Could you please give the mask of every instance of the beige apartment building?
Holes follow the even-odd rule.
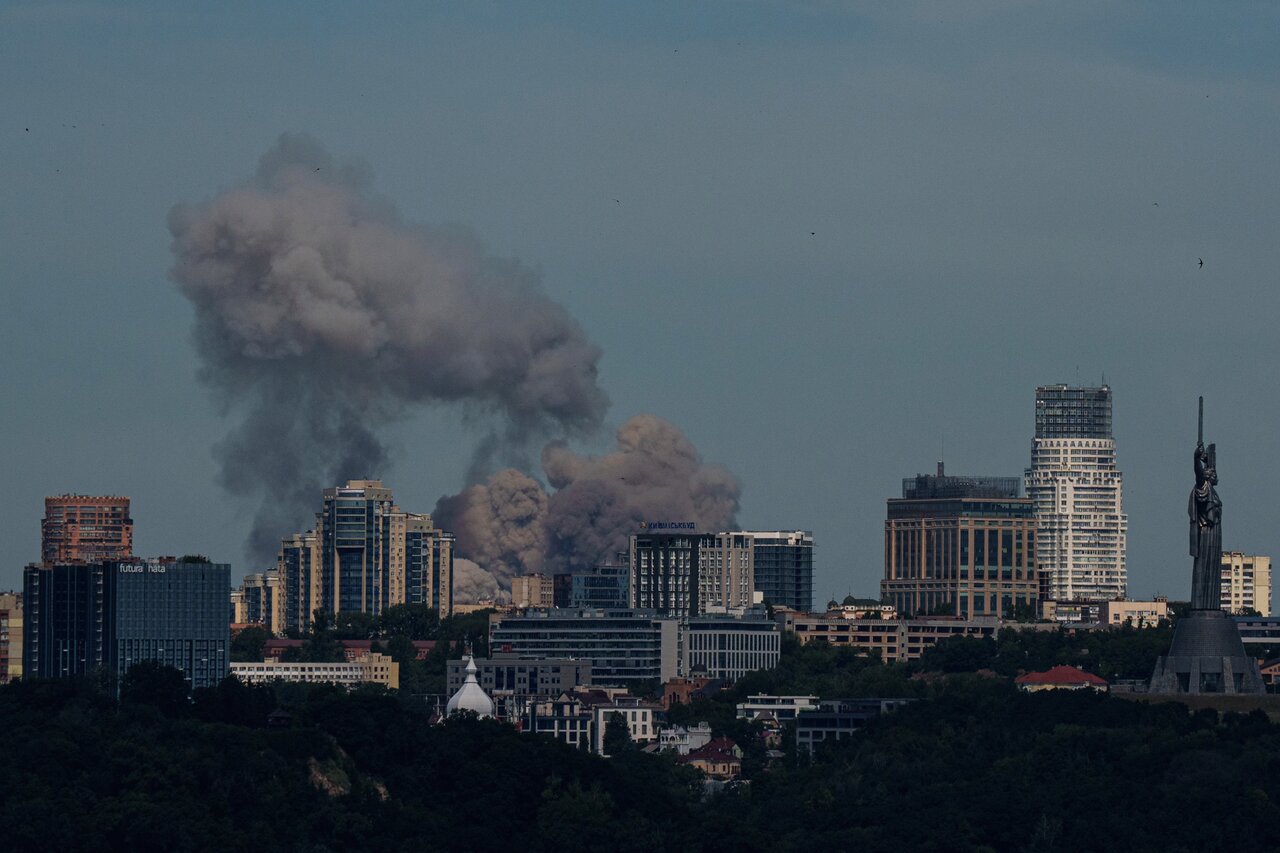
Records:
[[[1129,624],[1136,628],[1149,628],[1158,626],[1161,621],[1168,618],[1168,601],[1163,598],[1147,601],[1124,600],[1100,602],[1099,623],[1113,627],[1117,627]]]
[[[540,609],[550,608],[554,606],[554,590],[553,579],[540,573],[533,573],[525,575],[517,576],[512,579],[512,605],[519,609],[535,608]]]
[[[1271,616],[1271,561],[1268,555],[1247,555],[1240,552],[1223,552],[1222,558],[1221,607],[1227,612],[1239,614],[1254,610],[1263,617]]]
[[[916,619],[847,619],[838,617],[805,615],[789,612],[781,619],[784,629],[792,631],[801,644],[822,641],[834,646],[849,646],[878,654],[885,663],[916,660],[930,647],[943,639],[954,636],[995,637],[1000,627],[1000,620],[992,616],[967,620],[952,618]]]
[[[23,618],[22,595],[18,593],[2,593],[0,597],[0,685],[22,676],[23,670]]]
[[[260,625],[273,634],[282,634],[285,629],[285,592],[277,569],[263,573],[253,573],[245,576],[240,587],[231,593],[232,625]]]

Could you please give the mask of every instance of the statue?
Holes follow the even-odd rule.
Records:
[[[1167,695],[1224,693],[1231,694],[1263,694],[1266,690],[1256,660],[1246,651],[1234,619],[1221,609],[1221,502],[1214,488],[1217,484],[1215,444],[1203,444],[1203,400],[1201,396],[1199,406],[1199,433],[1193,461],[1197,481],[1189,497],[1190,553],[1193,558],[1191,606],[1189,612],[1176,621],[1169,653],[1158,659],[1149,687],[1150,693]]]
[[[1194,455],[1196,483],[1189,498],[1188,511],[1190,522],[1190,555],[1194,558],[1192,584],[1191,608],[1197,610],[1216,610],[1220,608],[1221,560],[1221,502],[1214,487],[1218,482],[1216,472],[1216,447],[1212,444],[1206,449],[1203,443],[1203,397],[1200,401],[1200,424],[1198,441]]]

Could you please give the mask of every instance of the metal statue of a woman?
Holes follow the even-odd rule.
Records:
[[[1190,521],[1190,555],[1194,557],[1192,587],[1191,610],[1219,610],[1221,597],[1221,502],[1215,488],[1218,481],[1216,471],[1216,447],[1212,443],[1206,448],[1203,443],[1203,396],[1199,403],[1199,421],[1198,440],[1194,455],[1196,483],[1190,495],[1188,509]]]

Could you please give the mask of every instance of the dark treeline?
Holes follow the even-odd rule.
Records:
[[[155,664],[137,666],[121,681],[119,702],[95,680],[17,683],[0,688],[0,722],[7,744],[0,762],[0,819],[7,849],[219,851],[478,850],[923,850],[1060,851],[1120,849],[1179,851],[1273,849],[1280,804],[1280,729],[1263,714],[1227,715],[1085,693],[1018,693],[1007,675],[1069,662],[1123,677],[1148,668],[1164,641],[1153,631],[1009,633],[997,641],[951,640],[915,664],[885,665],[849,650],[786,641],[780,666],[746,677],[729,691],[672,710],[673,722],[707,721],[745,746],[744,783],[708,797],[693,770],[622,745],[606,760],[492,721],[457,719],[433,726],[428,702],[379,690],[295,685],[249,687],[233,679],[189,697],[177,672]],[[785,758],[768,764],[757,725],[734,719],[734,704],[752,693],[915,697],[921,700],[877,720],[853,738],[824,744],[812,759],[796,756],[784,731]],[[268,715],[283,707],[291,716],[285,726],[268,727]]]
[[[172,704],[172,686],[157,666],[154,672],[127,678],[118,704],[90,682],[20,682],[0,689],[0,724],[8,737],[0,780],[0,814],[8,850],[548,850],[1036,850],[1125,849],[1179,851],[1272,849],[1280,802],[1280,729],[1260,713],[1227,716],[1080,693],[1020,694],[1005,679],[968,675],[946,676],[928,683],[929,698],[879,719],[857,737],[825,745],[812,761],[785,760],[738,788],[704,798],[692,770],[630,748],[606,760],[489,720],[459,719],[431,726],[426,708],[379,691],[314,687],[286,698],[293,720],[284,729],[265,726],[282,694],[230,680],[180,706]],[[872,679],[875,664],[841,677]]]

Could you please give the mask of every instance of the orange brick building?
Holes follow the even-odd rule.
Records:
[[[45,498],[45,514],[41,526],[41,561],[46,564],[95,561],[130,558],[133,551],[133,522],[130,516],[130,498],[121,496],[63,495]]]

